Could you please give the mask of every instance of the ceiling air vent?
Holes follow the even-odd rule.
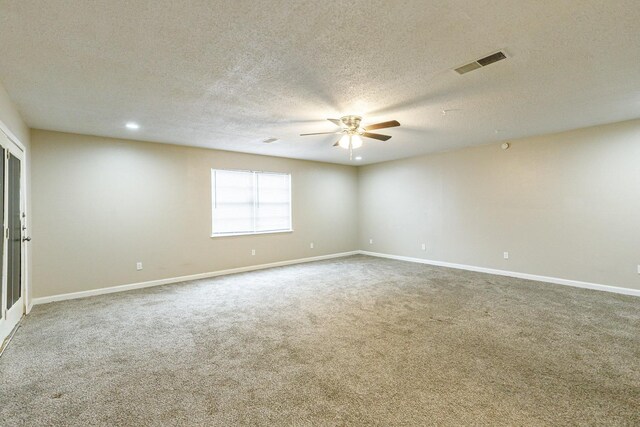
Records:
[[[272,143],[278,140],[278,138],[276,138],[270,137],[272,138],[268,138],[262,141],[264,143]]]
[[[501,51],[495,53],[472,62],[464,65],[455,69],[455,71],[462,75],[469,72],[477,69],[486,66],[504,59],[506,59],[506,55]]]

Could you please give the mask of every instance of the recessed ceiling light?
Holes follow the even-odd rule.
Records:
[[[139,124],[138,124],[134,122],[129,122],[125,124],[126,128],[133,130],[136,130],[140,128]]]
[[[357,156],[356,155],[355,160],[358,161],[362,160],[362,157],[361,156]]]

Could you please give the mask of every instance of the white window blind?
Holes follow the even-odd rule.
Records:
[[[291,230],[291,190],[289,174],[262,172],[222,170],[212,169],[212,236],[222,235],[264,233]]]

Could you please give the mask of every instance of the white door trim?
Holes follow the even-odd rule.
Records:
[[[26,148],[19,139],[5,124],[1,119],[0,122],[0,130],[7,136],[9,140],[19,148],[22,152],[26,153]]]

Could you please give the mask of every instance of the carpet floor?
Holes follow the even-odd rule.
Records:
[[[451,269],[362,256],[356,256],[36,306],[24,321],[0,361],[0,425],[127,425],[560,425],[640,425],[640,298]]]

